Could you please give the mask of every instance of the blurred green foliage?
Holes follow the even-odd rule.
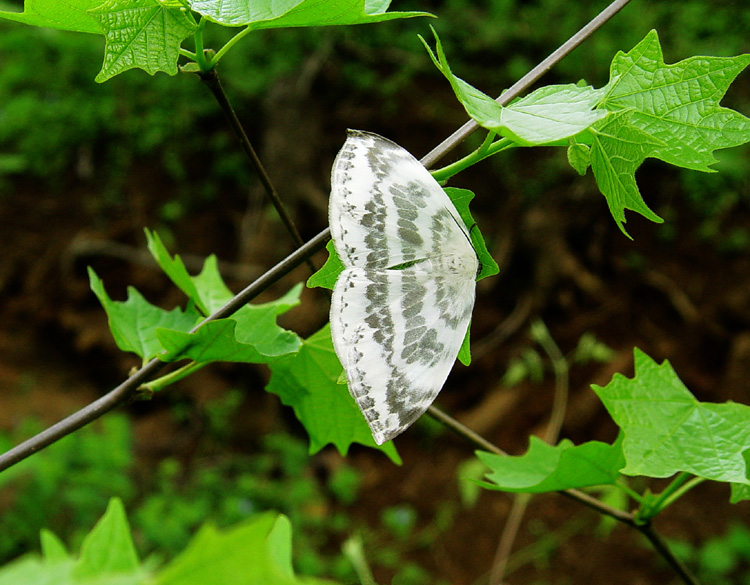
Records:
[[[212,97],[193,75],[151,76],[134,70],[101,85],[92,82],[102,60],[102,37],[29,27],[0,21],[0,180],[0,193],[9,191],[8,179],[20,175],[42,178],[48,185],[63,188],[74,179],[93,182],[104,201],[118,198],[125,185],[145,188],[167,180],[175,196],[163,206],[162,220],[178,221],[194,201],[211,201],[229,188],[248,185],[254,180]],[[399,0],[394,10],[428,10],[440,18],[428,23],[425,19],[391,22],[386,25],[258,31],[245,37],[221,62],[220,72],[232,101],[254,137],[262,127],[263,98],[276,79],[301,75],[312,55],[322,59],[324,84],[314,88],[335,110],[341,102],[368,102],[382,109],[384,118],[397,118],[401,105],[417,87],[436,88],[422,108],[437,119],[462,115],[447,85],[432,66],[416,36],[434,23],[457,74],[495,96],[510,85],[607,5],[608,0],[597,0],[574,8],[554,0],[523,1],[519,0]],[[599,87],[608,80],[608,66],[616,51],[630,49],[651,28],[658,29],[668,63],[695,54],[734,55],[749,51],[750,11],[743,0],[632,3],[554,69],[543,83],[570,82],[583,78]],[[747,201],[747,152],[745,148],[723,160],[719,199],[716,204],[716,177],[688,171],[679,174],[696,212],[709,219]],[[543,192],[570,171],[562,160],[550,174],[519,177],[527,194]],[[732,89],[728,105],[747,114],[750,108],[747,74]],[[210,25],[206,32],[208,46],[219,48],[235,30]],[[744,248],[749,235],[733,233],[722,246],[729,249]],[[507,166],[514,167],[511,155],[491,162],[510,182]],[[704,236],[719,230],[713,221],[702,227]],[[423,88],[416,95],[429,96]]]
[[[41,528],[49,528],[59,533],[65,533],[69,541],[77,545],[105,508],[110,497],[117,496],[128,500],[135,495],[135,485],[129,473],[133,462],[131,429],[128,419],[122,415],[112,415],[102,419],[87,429],[69,435],[38,454],[19,463],[0,475],[0,558],[4,561],[22,552],[36,549]],[[10,435],[0,434],[0,451],[4,452],[18,442],[42,430],[42,426],[36,422],[27,422]]]
[[[72,548],[77,548],[87,531],[106,507],[109,496],[117,496],[125,501],[137,546],[142,556],[151,554],[163,559],[170,559],[182,551],[202,524],[209,520],[223,529],[271,509],[286,514],[294,527],[294,565],[304,574],[333,578],[347,583],[355,581],[354,569],[341,551],[341,544],[353,533],[363,534],[368,563],[393,571],[403,585],[426,585],[436,581],[418,565],[403,559],[413,549],[428,549],[453,523],[455,508],[447,506],[424,526],[418,527],[417,510],[404,503],[384,510],[380,523],[370,526],[350,515],[347,506],[356,505],[361,487],[361,473],[339,459],[335,465],[323,467],[317,458],[309,456],[307,442],[286,434],[266,434],[255,454],[231,453],[232,419],[240,405],[237,392],[229,392],[225,397],[207,403],[203,409],[204,433],[198,450],[188,463],[171,457],[156,463],[150,459],[136,460],[129,418],[114,413],[60,441],[0,475],[0,565],[21,554],[37,549],[40,528],[51,528]],[[0,450],[4,451],[39,429],[40,424],[28,423],[11,435],[0,434]],[[175,418],[187,417],[184,403],[174,413]]]
[[[671,540],[669,544],[679,558],[694,570],[700,582],[715,585],[750,585],[750,528],[738,523],[733,523],[724,534],[712,537],[697,546],[686,541]]]

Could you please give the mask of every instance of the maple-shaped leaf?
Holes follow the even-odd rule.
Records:
[[[157,327],[187,332],[195,326],[200,319],[200,315],[191,304],[185,312],[179,308],[167,311],[148,303],[134,287],[128,287],[128,300],[123,302],[113,301],[107,293],[102,282],[89,266],[90,287],[100,301],[107,315],[110,329],[117,345],[121,350],[136,353],[146,362],[159,354],[163,348],[156,335]]]
[[[612,111],[631,110],[630,123],[659,142],[661,146],[648,154],[674,165],[701,171],[713,171],[709,166],[717,161],[713,154],[714,150],[736,146],[750,141],[750,119],[735,111],[719,105],[730,84],[750,62],[750,54],[728,57],[695,56],[671,65],[665,64],[657,33],[653,30],[628,53],[619,52],[612,60],[607,94],[600,107]]]
[[[620,470],[625,464],[619,439],[612,445],[595,441],[591,441],[578,446],[565,439],[555,446],[546,443],[537,437],[531,435],[528,452],[520,456],[503,456],[481,451],[476,452],[477,457],[490,469],[486,476],[487,482],[478,482],[486,489],[511,492],[539,493],[594,486],[615,484]]]
[[[625,111],[611,115],[595,125],[588,131],[592,137],[589,155],[590,163],[600,191],[605,197],[612,216],[624,234],[628,235],[624,228],[625,218],[625,209],[630,209],[657,223],[664,221],[645,204],[636,183],[635,172],[645,159],[663,144],[631,123],[632,112]]]
[[[331,338],[330,325],[326,326],[305,340],[297,353],[291,356],[282,358],[270,364],[272,374],[266,390],[278,395],[284,404],[293,408],[297,418],[305,428],[310,438],[310,452],[315,453],[331,442],[345,456],[350,445],[355,442],[383,451],[394,463],[401,463],[392,441],[380,446],[376,445],[366,422],[345,384],[338,383],[342,373],[342,368],[334,352]]]
[[[177,63],[181,42],[196,30],[197,26],[186,8],[178,2],[159,2],[155,0],[109,0],[88,12],[101,25],[106,41],[104,60],[101,70],[95,80],[101,83],[122,72],[134,68],[140,68],[152,75],[160,70],[174,76],[177,72]]]
[[[245,305],[230,318],[206,322],[193,333],[177,329],[160,328],[155,331],[156,338],[166,351],[158,356],[162,361],[173,361],[186,358],[202,363],[217,361],[259,363],[272,361],[280,357],[297,351],[302,343],[296,333],[281,328],[276,322],[278,316],[288,311],[298,303],[303,284],[298,284],[283,296],[276,300],[266,303]]]
[[[627,465],[620,471],[624,474],[664,478],[679,472],[685,472],[711,480],[750,485],[750,473],[748,469],[750,458],[750,406],[733,402],[713,403],[700,402],[682,383],[668,362],[658,364],[645,354],[635,349],[635,375],[631,380],[617,373],[606,387],[592,386],[623,433],[622,450]]]

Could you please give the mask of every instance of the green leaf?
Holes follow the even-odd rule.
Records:
[[[195,283],[185,267],[179,255],[171,256],[162,242],[158,234],[147,229],[144,229],[147,240],[147,246],[150,252],[157,263],[174,284],[188,296],[206,317],[210,312],[207,304],[202,300]]]
[[[359,443],[382,451],[394,462],[400,465],[400,459],[391,441],[381,446],[375,444],[370,430],[345,384],[337,384],[343,370],[333,350],[329,326],[327,325],[303,342],[299,352],[295,355],[278,360],[270,365],[272,374],[266,390],[278,395],[282,403],[293,408],[297,418],[305,428],[310,438],[310,452],[315,453],[331,442],[344,456],[352,443]]]
[[[122,502],[117,498],[112,498],[104,515],[84,540],[81,549],[80,557],[74,570],[74,576],[78,579],[90,579],[104,575],[133,573],[139,570],[139,561],[133,542]]]
[[[660,365],[636,348],[635,352],[635,376],[631,380],[617,373],[606,387],[592,386],[624,434],[622,449],[627,463],[621,472],[628,475],[642,475],[661,478],[684,472],[715,481],[733,482],[746,485],[750,484],[747,466],[748,450],[750,446],[750,407],[730,401],[722,404],[700,402],[684,387],[667,360]]]
[[[570,144],[567,151],[568,162],[580,176],[585,175],[588,168],[591,164],[591,160],[590,147],[584,144],[576,143]]]
[[[223,306],[234,297],[234,293],[225,284],[218,269],[218,260],[214,254],[207,257],[200,273],[195,276],[190,276],[179,255],[171,256],[156,232],[152,232],[147,229],[145,230],[148,248],[157,263],[174,284],[187,295],[188,299],[194,303],[206,317]],[[292,302],[292,306],[298,302],[290,296],[285,302]]]
[[[74,561],[46,563],[36,555],[28,554],[0,568],[0,585],[78,585],[71,576]]]
[[[287,517],[270,511],[222,532],[210,524],[202,528],[184,551],[155,578],[154,585],[195,585],[199,584],[222,585],[299,585],[308,581],[299,579],[294,575],[291,562],[291,527]]]
[[[742,501],[750,500],[750,485],[731,483],[731,490],[730,503],[738,503]]]
[[[505,107],[452,73],[437,33],[433,29],[436,45],[437,57],[424,39],[420,37],[434,64],[443,73],[470,117],[483,127],[511,139],[521,145],[537,145],[553,143],[576,135],[607,116],[609,112],[594,109],[603,97],[603,90],[596,90],[591,86],[557,85],[543,87]]]
[[[123,302],[112,301],[104,288],[103,283],[89,266],[88,270],[91,289],[95,293],[107,314],[110,329],[117,345],[121,350],[137,353],[145,362],[157,356],[162,350],[162,346],[156,335],[156,329],[160,327],[173,330],[188,331],[196,325],[201,317],[195,310],[189,307],[185,312],[178,307],[169,312],[147,302],[135,288],[128,286],[128,300]]]
[[[481,266],[476,281],[499,273],[499,267],[489,253],[482,235],[469,210],[469,205],[475,195],[471,190],[447,187],[444,190],[455,206],[460,216],[470,233],[471,241],[479,260]],[[470,325],[467,331],[458,354],[457,358],[464,366],[469,366],[471,362],[470,343]]]
[[[60,562],[69,560],[70,556],[67,551],[62,541],[53,533],[46,529],[42,529],[40,533],[40,537],[43,556],[46,562]]]
[[[343,271],[344,267],[335,250],[333,240],[329,240],[326,245],[326,249],[329,255],[324,265],[308,279],[307,284],[308,288],[320,287],[332,290],[334,286],[339,274]]]
[[[576,446],[569,440],[563,440],[556,446],[549,445],[535,436],[531,436],[528,452],[520,457],[502,456],[477,450],[476,456],[491,470],[486,476],[488,482],[480,482],[483,487],[494,490],[519,493],[539,493],[600,485],[614,484],[619,476],[619,471],[625,464],[619,440],[612,445],[596,441],[592,441]]]
[[[176,0],[160,2],[156,0],[106,0],[102,5],[90,10],[89,14],[100,24],[106,39],[105,53],[102,68],[95,80],[101,83],[122,72],[134,68],[140,68],[153,76],[158,70],[174,76],[177,72],[177,63],[181,42],[194,32],[197,26],[186,8]]]
[[[444,190],[454,205],[470,234],[472,244],[477,254],[481,267],[477,277],[477,281],[499,273],[499,268],[487,249],[485,241],[480,231],[469,210],[469,205],[475,196],[472,191],[465,189],[446,187]]]
[[[718,161],[712,153],[717,149],[733,147],[750,141],[750,119],[737,112],[719,105],[730,84],[750,62],[750,54],[733,57],[695,56],[671,65],[665,65],[657,33],[653,30],[628,53],[619,52],[612,61],[606,97],[601,106],[611,111],[632,110],[629,123],[651,137],[660,145],[650,155],[674,165],[701,171],[713,171],[709,166]]]
[[[99,5],[102,0],[77,0],[73,1],[51,0],[26,0],[24,4],[24,11],[20,13],[5,11],[0,11],[0,18],[11,20],[34,26],[89,33],[102,34],[101,26],[87,11]]]
[[[386,12],[391,0],[202,0],[191,0],[190,5],[193,10],[212,20],[224,25],[235,26],[249,25],[253,30],[288,27],[333,26],[373,23],[395,19],[433,15],[423,12]]]
[[[624,111],[612,115],[590,129],[592,140],[590,155],[591,167],[600,190],[605,197],[612,216],[623,233],[628,235],[624,228],[625,218],[625,209],[630,209],[657,223],[664,222],[643,201],[635,179],[635,172],[646,157],[651,155],[662,144],[658,140],[642,131],[631,123],[631,111]]]
[[[232,318],[215,320],[205,323],[193,333],[161,328],[155,331],[157,339],[166,351],[158,356],[162,361],[174,361],[187,358],[200,363],[217,361],[259,363],[265,363],[299,350],[302,342],[296,334],[277,326],[276,317],[298,304],[302,286],[298,284],[282,297],[269,303],[243,306]]]

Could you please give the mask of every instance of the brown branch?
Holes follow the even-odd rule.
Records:
[[[205,72],[198,73],[200,78],[211,91],[225,115],[244,153],[252,165],[267,195],[295,244],[299,248],[305,245],[302,238],[292,218],[278,194],[245,131],[225,92],[215,69]],[[317,269],[308,256],[305,261],[313,274]]]
[[[0,455],[0,472],[8,468],[65,436],[75,431],[135,397],[139,387],[162,368],[165,364],[154,358],[117,387],[97,400],[6,452]],[[328,238],[324,232],[307,243],[261,276],[191,331],[192,333],[206,322],[226,317],[232,314],[304,261],[312,254],[323,248]]]

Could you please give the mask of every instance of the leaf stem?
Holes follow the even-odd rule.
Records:
[[[206,59],[206,53],[204,47],[203,33],[207,21],[202,17],[198,23],[198,27],[194,33],[195,51],[195,61],[202,72],[206,72],[210,71],[212,67]]]
[[[191,362],[165,375],[155,379],[147,383],[141,385],[141,388],[147,388],[153,392],[157,392],[174,383],[186,377],[196,371],[206,366],[210,362]]]
[[[624,492],[632,499],[640,504],[642,504],[644,500],[643,496],[628,486],[624,481],[618,480],[613,485],[620,489]]]
[[[692,476],[692,475],[686,472],[679,473],[661,493],[650,502],[647,501],[645,505],[637,512],[636,517],[639,522],[647,521],[654,517],[685,493],[703,481],[705,479]]]
[[[693,477],[692,479],[673,491],[668,497],[663,500],[661,508],[663,510],[690,490],[705,481],[705,478],[697,477]]]
[[[506,138],[502,138],[487,145],[488,138],[491,142],[494,133],[490,132],[481,146],[465,157],[446,166],[430,172],[439,183],[443,183],[459,172],[501,151],[517,146],[517,144],[510,139]]]
[[[210,67],[214,68],[225,54],[240,40],[243,38],[253,30],[250,26],[248,26],[234,36],[217,51],[210,61]]]
[[[179,54],[193,61],[197,60],[196,54],[195,53],[181,47],[178,52],[179,52]]]

